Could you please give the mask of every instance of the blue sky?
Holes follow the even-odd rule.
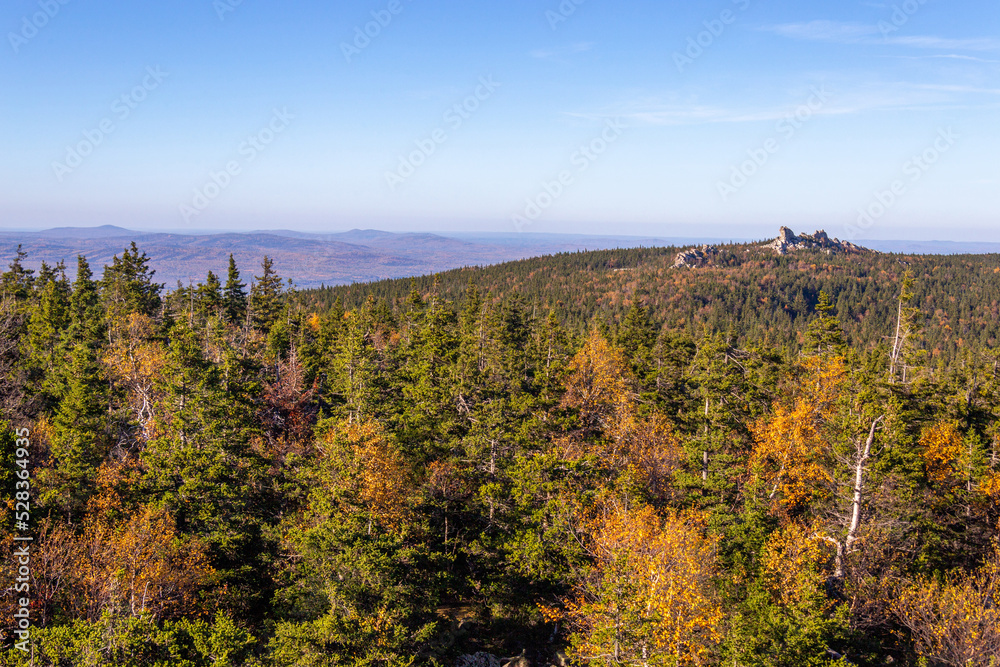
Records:
[[[175,0],[169,3],[62,0],[7,0],[0,11],[0,119],[0,228],[112,224],[138,229],[351,229],[573,232],[675,236],[765,237],[783,223],[799,231],[821,228],[840,238],[1000,240],[1000,4],[993,0],[910,0],[903,2],[714,0],[710,2],[572,0],[291,2],[260,0]]]

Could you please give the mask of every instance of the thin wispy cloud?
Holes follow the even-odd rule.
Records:
[[[581,42],[566,46],[547,49],[538,49],[530,52],[531,57],[538,59],[562,59],[572,55],[586,52],[592,50],[595,45],[595,42]]]
[[[917,87],[928,90],[938,91],[960,93],[1000,95],[1000,89],[983,88],[966,86],[952,85],[921,84]]]
[[[825,20],[816,20],[805,23],[791,23],[759,27],[759,30],[772,33],[792,39],[812,41],[822,41],[840,43],[858,43],[871,36],[879,33],[878,26]]]
[[[717,123],[745,123],[778,121],[787,117],[796,110],[787,107],[750,110],[711,106],[685,106],[677,105],[654,108],[587,113],[583,112],[566,112],[566,116],[595,122],[613,118],[621,119],[630,124],[653,126],[674,126],[699,125]],[[858,110],[850,107],[830,105],[811,111],[812,116],[831,116],[855,113]]]
[[[1000,40],[993,38],[948,38],[924,35],[902,36],[884,36],[878,25],[824,20],[815,20],[809,22],[791,23],[761,26],[758,30],[801,41],[814,41],[845,44],[857,44],[888,45],[925,49],[985,51],[1000,51]]]
[[[995,60],[966,55],[956,54],[933,54],[929,55],[911,56],[913,55],[899,55],[885,56],[883,57],[916,60],[935,59],[948,59],[993,64],[1000,64],[1000,60]]]
[[[829,100],[809,109],[809,116],[844,116],[891,111],[930,111],[996,108],[997,102],[993,96],[1000,95],[1000,89],[946,84],[926,84],[900,81],[896,82],[872,81],[838,86],[839,92],[825,93]],[[801,97],[786,104],[763,107],[745,107],[707,104],[696,101],[686,103],[672,99],[643,98],[629,101],[594,112],[566,112],[567,117],[595,122],[613,118],[621,119],[633,125],[656,126],[677,126],[728,123],[748,123],[775,122],[789,117],[809,102],[812,92],[803,92]],[[813,90],[823,90],[819,85]]]
[[[900,37],[891,37],[884,40],[876,40],[882,43],[919,48],[955,50],[990,51],[1000,50],[1000,40],[989,38],[953,39],[929,36],[902,36]]]

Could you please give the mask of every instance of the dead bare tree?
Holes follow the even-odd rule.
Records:
[[[876,454],[875,447],[876,435],[886,419],[884,414],[872,419],[866,436],[862,435],[854,439],[854,450],[851,457],[845,461],[852,467],[853,477],[853,485],[851,489],[851,498],[850,513],[842,534],[835,536],[819,532],[815,537],[833,544],[836,550],[833,579],[840,581],[845,577],[845,563],[847,558],[857,547],[862,529],[867,490],[866,486],[868,471]]]

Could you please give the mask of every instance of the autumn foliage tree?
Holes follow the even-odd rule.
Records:
[[[369,530],[374,522],[389,528],[398,528],[408,513],[407,495],[412,488],[408,467],[391,438],[377,422],[361,422],[345,421],[336,424],[329,430],[323,447],[327,463],[324,479],[336,496],[360,510],[370,514]]]
[[[600,507],[588,527],[588,548],[594,563],[582,577],[568,606],[568,619],[572,632],[573,655],[579,660],[595,664],[630,665],[714,665],[714,650],[722,636],[723,612],[711,581],[716,575],[713,539],[706,536],[700,517],[672,514],[662,518],[651,507],[631,508],[611,501]]]
[[[944,579],[921,579],[904,585],[895,597],[893,609],[898,619],[913,635],[920,655],[935,664],[959,667],[995,667],[1000,661],[1000,550],[995,550],[984,565],[975,572],[954,574]]]
[[[581,426],[585,432],[608,428],[616,418],[629,411],[634,398],[634,385],[628,365],[622,352],[611,345],[601,333],[595,329],[589,335],[581,348],[568,364],[566,388],[562,401],[563,406],[575,409],[580,417]]]
[[[621,350],[609,343],[600,332],[593,330],[567,367],[566,391],[559,405],[577,411],[582,429],[561,440],[570,453],[595,455],[605,465],[614,470],[631,469],[655,497],[666,500],[671,494],[674,473],[681,467],[683,453],[672,422],[663,414],[653,411],[642,412],[634,389],[636,382]]]

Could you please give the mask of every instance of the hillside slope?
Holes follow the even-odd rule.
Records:
[[[953,356],[969,341],[993,347],[1000,335],[1000,255],[892,255],[869,251],[831,252],[829,247],[803,248],[781,255],[767,244],[734,244],[715,247],[700,266],[675,266],[680,256],[698,249],[664,248],[624,249],[562,254],[482,268],[465,268],[416,279],[390,280],[309,292],[317,307],[328,307],[339,297],[346,307],[358,306],[370,296],[401,305],[413,286],[424,295],[437,291],[443,299],[460,301],[470,282],[497,297],[519,296],[537,313],[554,308],[567,323],[584,330],[595,313],[611,322],[637,301],[648,307],[652,318],[670,328],[696,334],[707,328],[713,331],[738,331],[743,338],[767,338],[796,350],[805,319],[812,316],[820,291],[829,293],[848,335],[854,342],[880,340],[892,327],[903,274],[909,269],[916,279],[914,303],[924,315],[924,340],[932,356]]]

